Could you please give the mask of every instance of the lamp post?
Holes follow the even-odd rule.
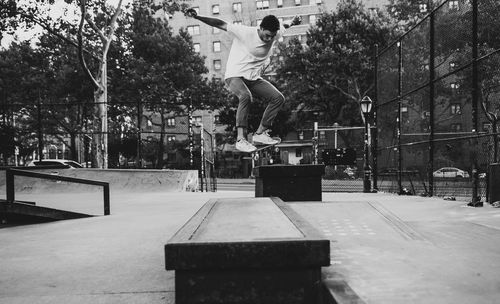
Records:
[[[369,130],[368,115],[371,111],[372,105],[372,100],[368,96],[364,96],[360,102],[360,106],[361,110],[364,120],[364,125],[365,129],[364,131],[365,135],[364,148],[364,169],[363,192],[367,193],[371,192],[371,182],[370,178],[371,174],[371,168],[369,164]]]

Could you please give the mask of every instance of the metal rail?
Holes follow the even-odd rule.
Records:
[[[109,183],[105,182],[85,179],[71,177],[54,175],[50,174],[35,172],[28,171],[16,169],[6,169],[6,189],[7,201],[11,202],[15,202],[15,176],[21,176],[53,180],[84,184],[102,186],[103,188],[104,211],[104,215],[110,215],[110,200]]]

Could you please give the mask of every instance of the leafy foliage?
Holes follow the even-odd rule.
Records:
[[[315,26],[310,29],[307,35],[307,45],[303,46],[298,40],[293,40],[286,46],[281,46],[281,54],[284,59],[278,69],[278,82],[285,87],[285,94],[297,110],[297,115],[306,118],[308,112],[315,112],[324,113],[324,116],[319,118],[322,122],[332,124],[336,122],[342,125],[355,125],[360,123],[359,102],[364,95],[373,93],[374,79],[374,58],[376,45],[383,47],[391,37],[391,31],[387,23],[387,19],[380,13],[368,12],[358,0],[345,0],[340,2],[337,11],[323,14]]]

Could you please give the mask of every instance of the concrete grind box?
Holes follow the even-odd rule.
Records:
[[[312,304],[321,302],[321,266],[330,266],[330,241],[322,236],[279,198],[237,198],[233,199],[216,199],[208,201],[165,245],[166,270],[175,270],[175,280],[176,304],[191,303],[235,303]]]
[[[322,201],[322,177],[325,171],[325,165],[267,165],[254,168],[254,174],[256,179],[255,194],[256,197],[278,197],[285,201]]]

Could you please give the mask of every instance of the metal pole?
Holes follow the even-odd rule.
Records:
[[[403,82],[402,77],[403,66],[402,49],[402,41],[400,40],[397,45],[398,45],[398,58],[399,56],[398,73],[399,80],[398,87],[398,100],[397,123],[397,130],[398,152],[398,193],[401,194],[402,192],[402,153],[401,148],[402,150],[401,139],[401,127],[402,129],[401,120],[402,101],[401,99],[403,87],[402,89]]]
[[[318,133],[318,122],[314,122],[313,133],[313,137],[312,141],[313,147],[313,164],[318,164],[318,146],[319,142]]]
[[[42,117],[41,108],[40,91],[38,90],[39,95],[38,98],[37,107],[38,133],[38,159],[41,160],[43,159],[43,139],[42,126],[42,122],[41,115]]]
[[[137,109],[137,117],[138,115],[137,122],[137,159],[138,159],[137,163],[139,168],[142,168],[142,142],[141,138],[142,136],[141,132],[142,118],[142,106],[141,99],[138,100]]]
[[[15,190],[14,177],[14,173],[10,170],[12,169],[7,169],[6,172],[6,197],[8,202],[14,202],[15,200]]]
[[[365,131],[364,153],[364,173],[363,188],[363,192],[366,193],[370,193],[371,191],[371,183],[370,178],[371,170],[369,164],[369,134],[368,113],[363,113],[364,118],[365,122],[365,126],[364,133]]]
[[[371,156],[372,156],[372,168],[373,186],[373,190],[378,191],[378,161],[377,157],[378,153],[377,154],[378,146],[378,140],[377,117],[377,113],[378,109],[377,105],[378,95],[378,57],[379,49],[377,43],[375,46],[375,60],[374,87],[375,95],[374,93],[375,98],[373,100],[373,136]]]
[[[473,83],[472,92],[472,120],[473,128],[472,132],[477,135],[478,131],[478,113],[479,91],[478,62],[478,0],[473,0],[472,3],[473,8],[472,33],[472,54],[473,58],[472,69],[472,79]],[[474,206],[481,200],[478,196],[478,189],[479,185],[477,165],[477,155],[479,148],[477,137],[473,139],[472,156],[472,176],[473,180],[472,203]]]
[[[192,101],[190,101],[190,103],[188,113],[188,132],[189,146],[190,164],[190,168],[193,169],[194,167],[194,161],[193,152],[194,148],[193,139],[193,115],[192,111],[193,107],[192,105]]]
[[[435,120],[435,81],[434,83],[435,75],[435,14],[436,13],[432,12],[430,18],[430,41],[429,76],[430,85],[429,90],[429,105],[430,103],[429,112],[429,126],[430,130],[429,147],[429,156],[428,167],[427,171],[429,182],[429,191],[428,195],[433,197],[434,187],[434,179],[433,175],[434,167],[434,142],[435,134],[434,130]]]
[[[203,193],[204,183],[206,186],[205,165],[205,158],[204,139],[204,132],[203,123],[200,123],[200,151],[201,179],[201,190]]]
[[[103,185],[103,190],[104,208],[104,215],[110,215],[110,196],[109,185],[105,185],[104,187]]]

